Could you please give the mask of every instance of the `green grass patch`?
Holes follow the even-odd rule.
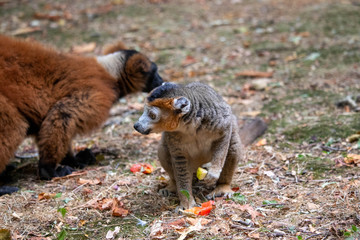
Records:
[[[317,53],[320,54],[317,59],[322,67],[332,68],[339,65],[349,65],[360,62],[360,46],[340,45],[334,45],[323,48],[319,49],[314,48],[304,49],[298,51],[298,55],[309,55],[313,53]]]
[[[132,17],[136,17],[143,16],[143,17],[150,14],[153,14],[153,11],[148,7],[144,5],[138,4],[134,4],[132,5],[131,5],[124,7],[120,9],[119,13],[125,15],[123,16]]]
[[[339,138],[344,139],[350,135],[360,130],[360,124],[359,126],[360,118],[360,114],[354,114],[350,115],[328,116],[323,116],[313,121],[302,122],[298,123],[295,127],[291,127],[284,131],[283,133],[288,140],[296,142],[309,141],[314,138],[321,140],[324,140],[330,137],[335,138]]]
[[[264,40],[266,41],[253,42],[251,43],[250,48],[255,51],[263,51],[263,50],[276,52],[285,51],[289,51],[293,49],[293,47],[289,46],[289,45],[282,42],[276,41]]]
[[[174,55],[172,52],[168,51],[164,50],[166,51],[162,51],[157,54],[157,58],[155,60],[156,63],[160,65],[161,65],[165,64],[164,65],[169,63],[171,58],[173,58],[173,54]]]
[[[35,10],[31,7],[30,7],[26,4],[17,4],[13,7],[7,7],[6,5],[3,7],[0,6],[0,17],[6,17],[17,16],[21,19],[25,19],[32,18],[35,12]]]
[[[274,98],[269,102],[264,105],[262,111],[267,115],[273,113],[285,113],[304,112],[309,109],[309,106],[314,107],[320,108],[321,107],[332,108],[335,100],[339,98],[337,94],[321,90],[316,90],[302,89],[300,90],[294,90],[293,92],[289,92],[285,97],[278,99]]]
[[[340,35],[344,36],[345,35],[360,35],[360,7],[349,4],[330,4],[319,14],[318,24],[322,26],[322,29],[325,34],[329,36]]]
[[[304,154],[304,155],[299,154],[295,160],[294,160],[292,168],[295,168],[296,164],[297,166],[301,165],[301,169],[305,169],[311,172],[315,178],[320,178],[325,177],[327,173],[333,169],[334,163],[334,162],[329,159],[324,157],[314,156]],[[299,171],[299,168],[295,170]]]
[[[288,22],[279,22],[274,25],[275,32],[309,32],[313,35],[321,36],[324,35],[330,37],[339,36],[360,35],[360,7],[349,4],[343,4],[339,3],[335,4],[328,4],[326,3],[322,5],[313,6],[312,8],[304,9],[303,11],[296,20]]]
[[[63,229],[66,233],[66,239],[70,240],[85,239],[104,239],[108,231],[111,230],[113,231],[116,226],[120,227],[120,232],[116,235],[116,239],[120,238],[131,239],[142,239],[146,237],[144,230],[146,226],[137,225],[137,220],[135,219],[112,218],[110,222],[101,221],[97,221],[91,222],[80,228],[69,228]],[[152,220],[146,220],[149,224]]]

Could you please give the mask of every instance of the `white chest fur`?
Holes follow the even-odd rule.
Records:
[[[201,131],[194,135],[188,134],[182,136],[182,143],[180,147],[185,155],[189,162],[190,168],[194,171],[202,165],[211,161],[213,153],[213,142],[219,138],[219,135],[215,133],[211,133],[207,131]]]

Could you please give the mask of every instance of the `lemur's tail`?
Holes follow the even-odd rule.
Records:
[[[267,125],[262,119],[258,118],[248,118],[250,119],[245,119],[239,132],[242,142],[245,146],[249,145],[255,141],[255,139],[264,134],[264,133],[267,129]]]

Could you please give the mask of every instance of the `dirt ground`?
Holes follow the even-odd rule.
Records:
[[[12,185],[21,188],[18,193],[0,196],[0,240],[10,231],[13,239],[263,239],[360,239],[360,216],[359,141],[360,121],[359,111],[360,103],[360,2],[356,0],[342,1],[320,0],[213,0],[134,0],[90,1],[0,0],[0,33],[42,42],[61,51],[91,56],[98,55],[105,44],[120,40],[131,48],[141,51],[158,64],[160,73],[167,81],[186,82],[201,81],[209,84],[222,94],[239,118],[259,116],[266,120],[269,126],[268,131],[254,144],[248,148],[246,161],[239,163],[232,185],[236,193],[231,199],[215,198],[215,207],[208,216],[194,217],[176,211],[179,201],[176,195],[165,198],[158,194],[158,190],[165,185],[167,177],[157,159],[156,149],[161,135],[142,136],[134,131],[132,126],[141,113],[146,94],[139,94],[120,99],[111,112],[111,116],[101,129],[87,136],[79,136],[73,144],[75,151],[88,147],[97,154],[97,163],[69,177],[47,181],[37,179],[37,151],[31,139],[27,139],[19,149],[14,160],[17,165]],[[135,163],[149,163],[155,168],[151,174],[132,173],[129,168]],[[198,204],[206,201],[201,186],[194,189]]]

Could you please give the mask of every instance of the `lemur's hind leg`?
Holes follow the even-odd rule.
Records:
[[[244,148],[241,142],[240,137],[238,133],[239,132],[238,127],[236,121],[233,122],[231,137],[229,147],[224,166],[223,165],[222,171],[216,185],[216,188],[206,197],[211,198],[222,195],[226,197],[231,197],[233,194],[233,192],[230,185],[234,174],[237,168],[239,161],[243,159],[244,153]]]
[[[25,119],[19,112],[5,97],[0,94],[0,174],[2,183],[11,181],[11,172],[8,172],[9,169],[8,164],[11,157],[13,157],[14,153],[26,136],[28,125]],[[2,186],[0,189],[0,195],[11,193],[18,190],[14,187]]]

